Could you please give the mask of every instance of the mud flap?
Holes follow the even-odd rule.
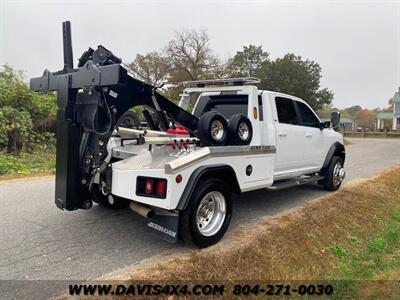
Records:
[[[175,243],[178,239],[179,219],[179,214],[164,215],[156,214],[148,219],[147,225],[149,229],[151,234],[157,237],[167,241],[171,243]]]

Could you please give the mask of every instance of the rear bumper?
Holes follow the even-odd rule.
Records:
[[[140,203],[154,207],[160,208],[168,210],[174,209],[171,204],[171,184],[172,175],[165,175],[164,170],[158,169],[141,169],[140,174],[135,170],[129,170],[113,169],[111,193],[114,195]],[[167,189],[165,198],[161,198],[144,196],[140,196],[136,194],[137,179],[139,176],[155,177],[165,179],[167,180]]]

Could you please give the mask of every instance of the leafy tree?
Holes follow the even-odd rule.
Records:
[[[394,106],[393,104],[389,106],[378,111],[379,113],[379,111],[386,112],[393,112]]]
[[[8,64],[4,64],[6,65],[3,65],[0,71],[0,82],[10,85],[20,83],[22,83],[24,79],[23,72],[20,70],[16,70],[9,65]]]
[[[324,104],[320,109],[316,111],[319,117],[322,118],[327,118],[329,119],[331,117],[331,113],[334,112],[340,112],[341,114],[341,118],[348,118],[352,119],[352,118],[345,109],[341,109],[333,107],[330,105]]]
[[[8,153],[18,153],[29,144],[30,134],[32,130],[32,121],[30,115],[27,111],[22,109],[17,109],[9,106],[5,106],[0,108],[0,144],[6,147]]]
[[[186,80],[194,80],[198,79],[211,78],[221,71],[220,62],[210,49],[210,38],[206,31],[186,30],[176,31],[175,36],[168,44],[165,50],[166,55],[171,64],[170,75],[170,82],[178,82]]]
[[[358,110],[354,117],[354,121],[356,122],[358,126],[365,128],[373,129],[375,125],[375,121],[377,117],[377,113],[373,111],[369,110],[365,108],[365,109]]]
[[[210,48],[210,39],[206,31],[184,30],[176,32],[174,38],[170,41],[162,54],[154,52],[143,55],[138,54],[131,66],[138,77],[147,82],[152,83],[165,82],[169,84],[161,91],[173,101],[177,101],[182,90],[182,85],[176,84],[182,81],[189,80],[246,76],[258,77],[262,79],[259,88],[291,94],[306,100],[315,110],[321,109],[324,105],[329,105],[333,98],[333,93],[327,88],[320,88],[321,68],[317,63],[293,54],[287,54],[282,58],[270,60],[269,55],[261,46],[249,45],[243,47],[242,51],[237,51],[234,57],[229,60],[225,69]]]
[[[270,90],[281,92],[293,95],[301,98],[308,102],[308,104],[316,110],[320,109],[325,104],[330,104],[333,98],[333,93],[326,88],[320,90],[321,68],[316,62],[308,60],[304,60],[299,56],[292,54],[287,54],[282,58],[278,58],[275,60],[264,66],[260,73],[261,79],[260,88]]]
[[[260,71],[265,64],[269,63],[269,55],[267,52],[263,51],[262,46],[248,45],[250,46],[243,46],[243,51],[237,51],[234,57],[229,61],[227,69],[227,73],[232,77],[252,77],[257,76]]]
[[[136,76],[147,83],[155,86],[159,86],[165,84],[168,80],[171,65],[170,67],[169,59],[162,54],[158,52],[151,52],[144,55],[137,54],[135,59],[129,66]]]
[[[38,144],[42,149],[47,147],[54,143],[54,135],[50,132],[53,128],[56,111],[56,103],[54,94],[37,94],[30,92],[27,84],[24,80],[22,71],[14,70],[10,65],[4,65],[0,70],[0,149],[6,149],[8,153],[18,153],[23,150],[30,150]]]
[[[353,106],[352,106],[348,108],[345,108],[344,111],[346,111],[349,115],[350,117],[354,118],[357,112],[361,110],[362,108],[361,106],[357,105]]]
[[[180,100],[180,96],[182,93],[184,89],[184,88],[183,84],[176,84],[160,90],[159,91],[160,93],[168,99],[176,104],[178,104]]]
[[[334,111],[334,109],[330,105],[325,104],[321,106],[321,108],[316,111],[317,115],[321,118],[330,118],[332,111]]]

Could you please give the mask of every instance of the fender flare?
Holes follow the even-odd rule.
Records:
[[[202,166],[193,171],[180,198],[176,208],[178,210],[185,210],[194,191],[197,185],[201,179],[206,177],[223,178],[231,187],[231,191],[240,194],[241,192],[237,177],[235,172],[231,166],[222,164]],[[224,177],[220,176],[224,174]]]
[[[325,170],[328,166],[331,160],[334,155],[341,157],[343,160],[343,162],[345,162],[346,152],[345,153],[345,148],[343,144],[339,142],[334,142],[330,147],[327,154],[322,167],[321,170]]]

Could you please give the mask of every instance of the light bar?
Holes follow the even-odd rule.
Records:
[[[209,86],[240,86],[250,84],[255,84],[260,82],[260,79],[252,77],[246,77],[242,78],[234,78],[218,79],[204,80],[186,81],[182,82],[185,86],[194,87],[200,87],[198,88]]]

